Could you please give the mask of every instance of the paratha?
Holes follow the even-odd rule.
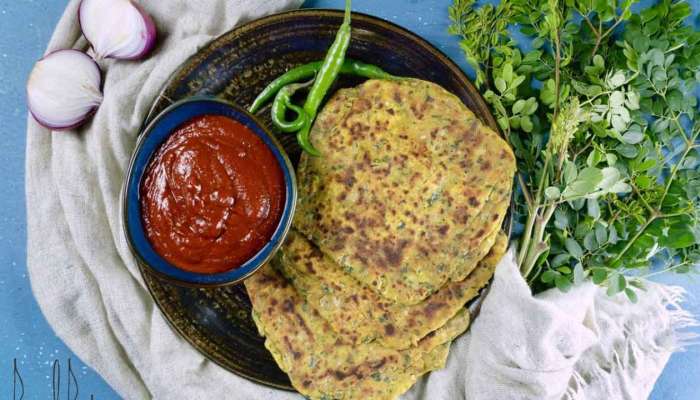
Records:
[[[404,349],[414,345],[423,337],[442,326],[460,310],[489,281],[499,260],[506,250],[507,240],[505,234],[500,233],[488,256],[462,281],[449,283],[420,303],[413,305],[397,304],[383,298],[346,273],[314,245],[293,229],[272,262],[302,295],[308,304],[324,318],[338,335],[353,343],[367,343],[375,341],[384,346],[396,349]]]
[[[415,305],[451,281],[462,281],[486,254],[492,246],[509,204],[515,165],[513,153],[503,139],[479,121],[459,99],[436,84],[414,79],[403,79],[395,81],[370,80],[354,89],[339,91],[321,112],[311,133],[312,142],[322,152],[322,157],[302,156],[297,176],[301,190],[294,225],[347,273],[385,298],[396,303]]]
[[[353,344],[336,335],[329,325],[269,263],[245,282],[253,307],[253,318],[261,334],[266,337],[265,344],[282,370],[288,374],[293,385],[301,394],[311,399],[393,399],[408,389],[423,373],[444,367],[448,353],[450,341],[467,329],[469,322],[469,312],[464,308],[441,328],[426,337],[415,346],[401,351],[386,348],[377,344]]]

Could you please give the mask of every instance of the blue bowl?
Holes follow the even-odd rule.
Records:
[[[270,132],[250,114],[239,107],[215,98],[197,97],[177,102],[164,110],[148,125],[138,140],[130,165],[122,196],[122,202],[125,232],[129,246],[141,265],[161,276],[178,284],[199,287],[213,287],[238,283],[251,275],[267,262],[279,248],[289,231],[296,205],[297,191],[294,169],[285,151]],[[261,138],[275,156],[283,172],[286,189],[286,197],[283,212],[278,225],[270,239],[257,254],[240,266],[225,272],[210,274],[195,273],[181,269],[168,262],[155,251],[146,235],[142,220],[140,197],[140,186],[146,169],[153,155],[174,131],[184,123],[201,115],[219,115],[228,117],[241,123]]]

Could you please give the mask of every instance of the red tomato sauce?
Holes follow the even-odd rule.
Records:
[[[140,189],[140,199],[143,221],[147,237],[157,253],[172,264],[184,270],[199,273],[219,273],[239,267],[253,256],[268,242],[279,223],[286,198],[283,172],[275,156],[260,137],[239,122],[224,116],[206,115],[192,119],[177,129],[156,152],[146,170]]]

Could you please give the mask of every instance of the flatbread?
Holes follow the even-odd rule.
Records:
[[[329,323],[335,333],[352,343],[367,343],[375,341],[388,348],[403,349],[413,346],[426,335],[442,326],[485,286],[492,276],[496,265],[506,250],[507,238],[501,231],[489,254],[465,280],[449,283],[420,303],[413,305],[397,304],[383,298],[346,273],[314,245],[293,229],[272,263],[292,284],[314,310]]]
[[[301,394],[311,399],[325,400],[330,399],[393,399],[410,388],[421,375],[429,371],[444,367],[448,353],[450,341],[467,329],[469,322],[468,310],[463,309],[442,327],[419,342],[416,346],[400,351],[389,349],[375,343],[357,345],[347,341],[335,334],[331,327],[271,265],[267,265],[244,282],[253,306],[253,318],[261,334],[266,337],[265,344],[282,370],[288,374],[293,385]]]
[[[322,157],[302,156],[298,172],[300,192],[294,225],[347,273],[386,299],[403,304],[417,304],[449,282],[463,280],[486,254],[492,246],[509,204],[515,165],[513,153],[503,139],[479,121],[458,98],[433,83],[412,79],[394,81],[369,80],[357,88],[338,92],[320,114],[311,134],[313,143],[322,152]]]

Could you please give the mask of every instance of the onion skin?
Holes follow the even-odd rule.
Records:
[[[157,38],[157,29],[153,20],[149,14],[138,4],[131,0],[124,0],[139,13],[145,28],[144,36],[141,38],[144,42],[142,47],[136,54],[119,56],[112,54],[100,54],[94,42],[94,37],[91,41],[90,35],[86,33],[84,27],[85,25],[83,7],[87,0],[82,0],[78,8],[78,21],[84,36],[95,52],[98,58],[109,58],[123,60],[137,60],[145,58],[153,49],[155,46]]]
[[[145,57],[152,51],[155,46],[157,38],[157,30],[154,22],[151,16],[139,5],[130,0],[131,4],[137,9],[142,16],[146,25],[147,32],[146,43],[142,51],[136,55],[132,57],[121,59],[128,60],[137,60],[141,59]]]
[[[47,59],[60,53],[73,53],[78,57],[84,58],[87,62],[88,59],[94,67],[94,72],[98,75],[97,87],[101,94],[102,82],[101,71],[98,64],[94,60],[84,53],[73,49],[61,49],[49,53],[37,61],[35,67],[30,74],[27,86],[27,97],[28,109],[33,118],[41,125],[51,130],[58,131],[73,129],[83,124],[95,113],[99,106],[99,103],[84,111],[81,115],[62,123],[57,123],[42,115],[37,110],[42,108],[37,103],[31,85],[33,75],[38,64]]]

